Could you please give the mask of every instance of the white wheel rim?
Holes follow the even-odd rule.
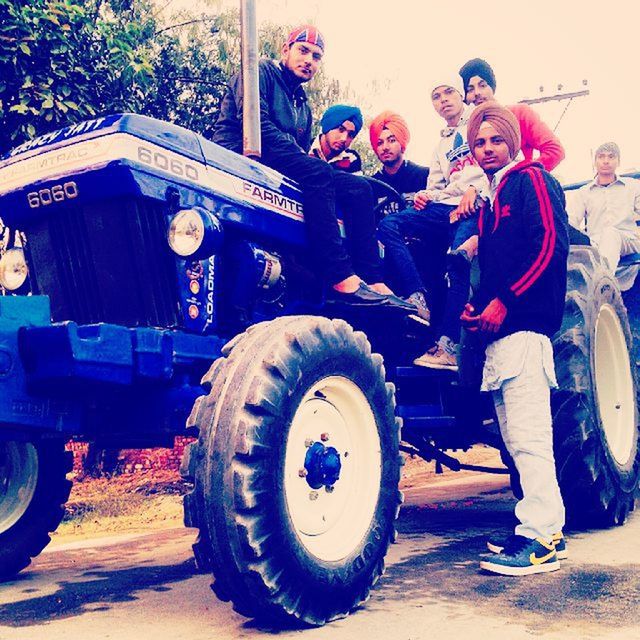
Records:
[[[628,463],[634,451],[636,438],[634,390],[629,356],[624,332],[615,310],[611,305],[606,304],[601,307],[596,323],[594,359],[596,395],[599,414],[609,449],[616,462],[623,467]]]
[[[324,561],[339,561],[353,552],[365,537],[371,525],[380,493],[381,469],[382,462],[381,445],[374,415],[369,403],[357,384],[342,376],[330,376],[319,381],[311,387],[302,400],[293,418],[286,447],[284,488],[287,507],[295,531],[302,544],[311,554]],[[310,442],[318,443],[335,448],[340,456],[341,466],[339,478],[329,491],[324,487],[313,489],[303,471]]]
[[[31,443],[10,442],[0,442],[0,533],[7,531],[24,515],[34,496],[38,477],[38,459],[35,447]]]

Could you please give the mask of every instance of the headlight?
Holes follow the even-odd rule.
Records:
[[[168,241],[171,248],[176,254],[182,257],[192,257],[196,259],[208,258],[219,250],[222,245],[223,237],[223,229],[221,221],[211,212],[202,207],[192,207],[194,208],[180,210],[171,221],[168,234]]]
[[[169,230],[168,239],[169,244],[172,250],[177,254],[184,257],[193,255],[200,247],[204,239],[205,228],[202,217],[196,209],[180,210],[171,221]]]
[[[0,258],[0,284],[6,289],[10,291],[14,291],[21,287],[26,281],[28,274],[28,269],[23,250],[18,248],[14,248],[6,251],[4,255]]]

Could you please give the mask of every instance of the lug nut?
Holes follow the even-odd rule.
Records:
[[[309,495],[309,499],[312,501],[314,501],[318,499],[318,492],[314,491],[311,491]]]
[[[301,468],[298,472],[299,477],[303,478],[307,476],[308,474],[307,470],[305,468]]]
[[[320,438],[322,442],[325,442],[329,440],[329,434],[325,432],[321,434]]]

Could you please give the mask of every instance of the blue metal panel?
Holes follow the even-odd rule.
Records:
[[[21,352],[29,383],[45,389],[47,385],[65,383],[132,385],[139,379],[162,381],[171,380],[177,369],[195,365],[199,367],[207,366],[219,356],[224,340],[215,336],[200,336],[162,329],[144,328],[133,329],[111,324],[81,325],[71,322],[57,324],[22,328],[20,334]]]
[[[49,299],[43,296],[17,297],[0,296],[0,393],[3,400],[0,404],[0,426],[4,430],[8,428],[45,429],[51,431],[61,431],[65,425],[80,425],[80,411],[78,406],[59,398],[54,399],[34,396],[28,392],[26,377],[19,351],[19,331],[21,327],[35,327],[49,324],[50,320]]]

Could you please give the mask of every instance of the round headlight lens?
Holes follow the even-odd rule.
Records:
[[[171,248],[176,254],[186,257],[195,253],[200,247],[204,239],[205,231],[204,223],[201,215],[197,210],[189,209],[185,209],[177,213],[171,221],[168,236],[168,241]]]
[[[18,248],[14,248],[6,251],[4,255],[0,258],[0,284],[6,289],[10,291],[14,291],[20,288],[26,281],[28,274],[28,269],[23,250]]]

